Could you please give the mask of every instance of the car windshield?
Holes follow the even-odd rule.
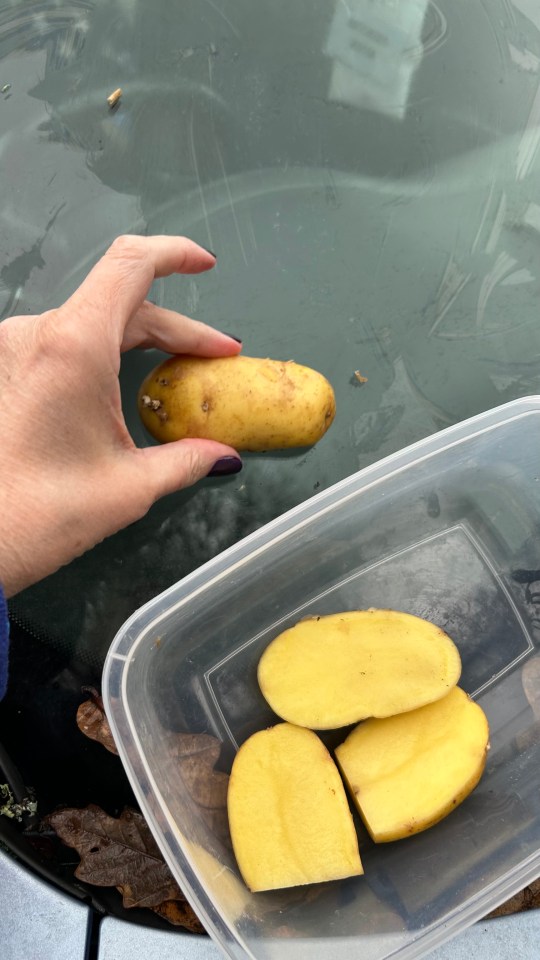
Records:
[[[298,360],[325,373],[336,391],[337,418],[322,442],[309,450],[248,456],[241,475],[210,481],[156,504],[148,516],[13,601],[12,617],[96,678],[115,631],[136,607],[260,525],[371,462],[454,422],[514,398],[538,392],[540,275],[540,6],[536,0],[302,0],[152,0],[0,0],[0,139],[3,189],[0,211],[0,316],[38,312],[62,303],[117,234],[186,234],[218,253],[217,267],[208,275],[158,280],[150,294],[156,302],[206,321],[242,339],[246,355]],[[138,419],[134,397],[142,378],[162,355],[143,350],[126,355],[121,374],[125,418],[137,444],[150,443]],[[123,95],[112,109],[106,99],[118,87]]]

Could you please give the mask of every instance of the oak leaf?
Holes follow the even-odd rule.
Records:
[[[92,804],[82,809],[68,808],[54,812],[46,818],[64,844],[77,850],[81,860],[75,872],[78,879],[97,886],[114,886],[121,892],[125,908],[142,907],[149,908],[174,923],[196,930],[202,930],[200,922],[185,899],[162,856],[143,816],[136,811],[126,808],[119,818],[111,817],[98,806]],[[178,905],[172,908],[169,902],[174,902]]]
[[[221,752],[221,744],[215,737],[205,734],[191,734],[175,733],[171,739],[171,757],[178,762],[181,775],[187,790],[191,797],[199,806],[213,809],[226,808],[229,775],[214,769]]]
[[[172,924],[183,927],[194,933],[203,934],[206,932],[202,924],[197,917],[188,903],[175,900],[168,900],[153,908],[154,912],[158,914]]]
[[[90,693],[90,699],[81,703],[77,710],[76,721],[80,731],[88,737],[100,743],[110,752],[117,755],[118,753],[106,715],[102,699],[98,692],[92,688],[86,688],[86,692]]]

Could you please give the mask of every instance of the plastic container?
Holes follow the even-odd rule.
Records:
[[[114,735],[139,803],[176,878],[209,931],[230,957],[383,960],[421,957],[540,875],[540,396],[515,401],[443,431],[355,474],[267,525],[199,569],[135,613],[116,636],[104,669],[104,696]],[[276,721],[256,686],[256,665],[261,652],[277,633],[304,615],[383,605],[434,620],[456,640],[463,662],[462,686],[483,705],[491,725],[491,747],[485,773],[475,792],[443,822],[418,836],[392,844],[374,845],[358,824],[365,876],[339,882],[251,896],[238,876],[232,853],[192,799],[173,754],[176,732],[212,733],[222,741],[222,767],[227,770],[239,744],[254,731]]]

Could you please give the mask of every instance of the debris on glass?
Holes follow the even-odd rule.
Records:
[[[111,109],[115,107],[118,103],[122,95],[122,88],[119,87],[110,94],[107,98],[107,103]]]
[[[25,797],[19,804],[11,791],[9,784],[0,784],[0,815],[21,822],[24,814],[36,814],[37,810],[37,802],[31,797]]]

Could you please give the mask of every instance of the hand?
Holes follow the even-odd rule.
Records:
[[[65,305],[38,316],[9,318],[0,325],[0,580],[7,597],[47,575],[113,533],[143,516],[157,498],[189,485],[208,474],[217,462],[225,458],[224,471],[234,472],[242,466],[235,449],[213,441],[192,439],[144,449],[135,448],[122,415],[118,376],[121,352],[137,347],[155,347],[167,352],[207,356],[231,356],[241,351],[239,342],[204,325],[144,300],[154,279],[174,273],[198,273],[214,267],[215,257],[188,239],[171,237],[132,237],[119,237]]]

